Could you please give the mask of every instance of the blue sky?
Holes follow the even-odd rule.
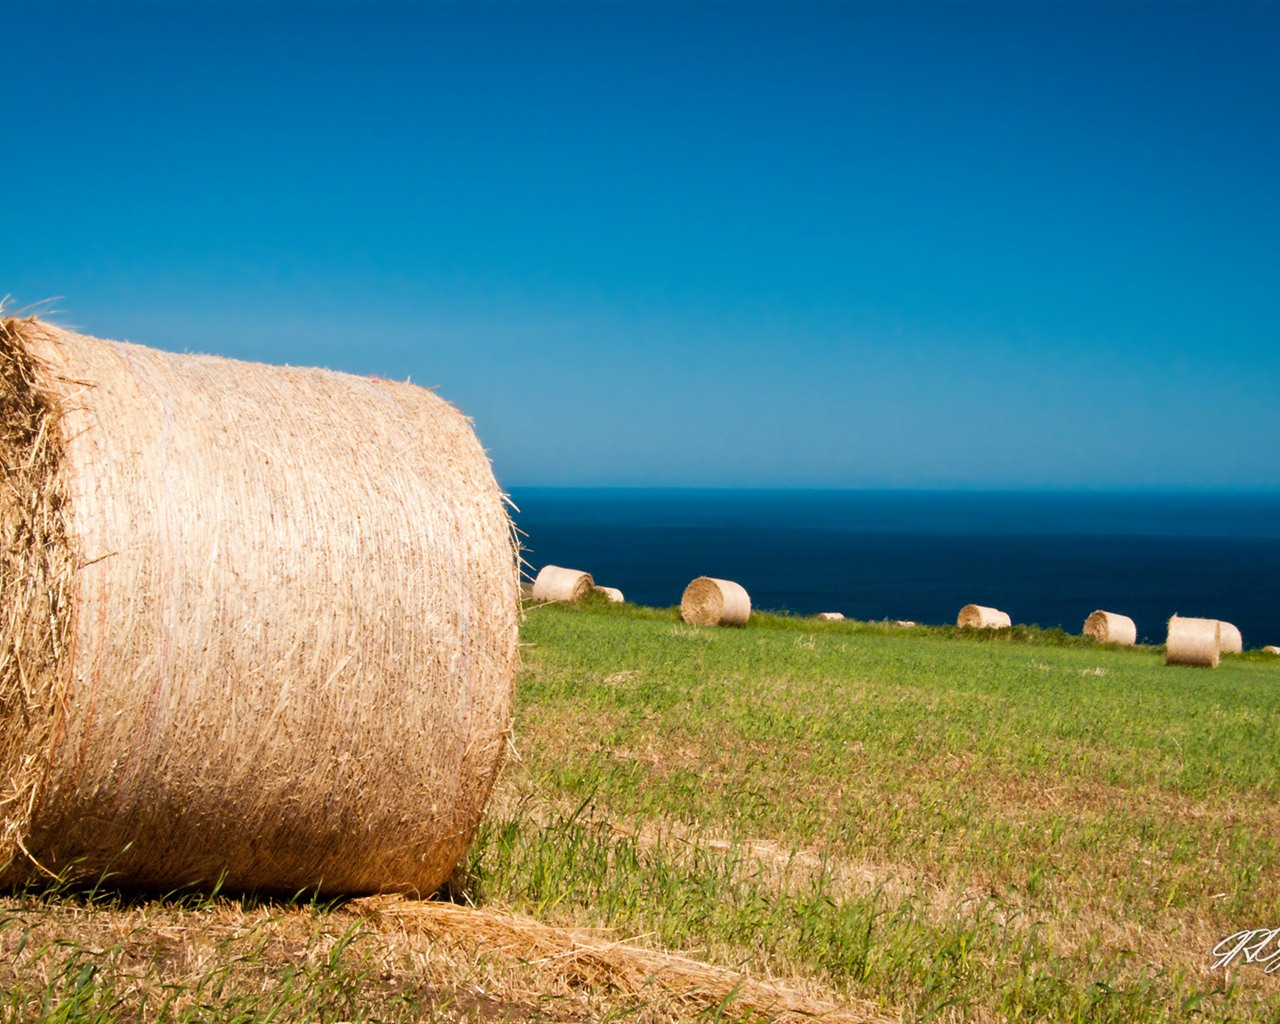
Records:
[[[0,290],[17,306],[56,296],[57,320],[92,333],[177,349],[378,374],[433,385],[473,417],[505,486],[556,484],[866,487],[1280,488],[1280,4],[538,3],[513,4],[7,4],[0,95],[8,142],[0,173],[8,245],[0,259]]]

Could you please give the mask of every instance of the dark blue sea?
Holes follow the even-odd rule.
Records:
[[[1142,639],[1163,643],[1166,619],[1174,613],[1225,619],[1241,628],[1247,648],[1280,643],[1280,494],[1237,494],[607,489],[518,488],[511,492],[533,572],[548,562],[590,571],[598,584],[621,588],[629,602],[658,606],[678,605],[684,586],[699,574],[734,579],[746,587],[756,608],[806,614],[835,610],[857,619],[907,619],[925,623],[952,623],[963,604],[976,603],[1005,609],[1015,622],[1080,632],[1085,617],[1100,608],[1132,616]]]

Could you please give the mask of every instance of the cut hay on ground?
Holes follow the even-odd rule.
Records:
[[[1011,624],[1010,616],[1006,613],[993,608],[971,604],[963,607],[959,613],[957,620],[957,626],[963,628],[992,629],[1009,628]]]
[[[594,590],[604,596],[612,603],[624,603],[624,595],[619,589],[610,587],[600,586],[595,586]]]
[[[1236,626],[1228,622],[1219,620],[1219,644],[1221,653],[1243,653],[1243,641],[1241,632]]]
[[[0,319],[0,454],[8,484],[0,498],[0,590],[5,596],[0,633],[0,884],[70,869],[92,877],[108,870],[120,886],[165,889],[196,885],[285,893],[431,892],[446,879],[469,843],[499,766],[509,719],[518,639],[518,579],[512,528],[487,459],[465,417],[431,392],[411,385],[310,369],[271,367],[76,336],[36,320]]]
[[[751,611],[750,599],[746,590],[736,582],[708,577],[698,577],[688,585],[682,595],[681,608],[682,619],[687,623],[706,626],[743,626],[749,620]]]
[[[596,933],[553,928],[529,918],[440,902],[410,901],[387,897],[373,897],[352,903],[351,910],[360,913],[385,937],[395,925],[410,935],[425,935],[436,941],[482,949],[533,966],[540,966],[581,985],[607,986],[632,997],[656,989],[665,991],[694,1011],[717,1020],[727,1008],[733,1017],[750,1014],[766,1016],[779,1024],[799,1024],[817,1019],[835,1024],[890,1024],[891,1019],[869,1002],[860,1001],[839,1005],[770,980],[758,980],[742,973],[626,942],[608,941]]]
[[[822,612],[817,614],[816,619],[824,621],[841,621],[845,619],[844,613],[836,612]]]
[[[577,602],[591,592],[594,586],[591,575],[583,571],[546,564],[539,572],[533,584],[532,595],[534,600],[544,602]]]
[[[1218,667],[1220,660],[1220,650],[1219,621],[1214,619],[1192,618],[1174,615],[1169,621],[1166,645],[1166,664],[1205,667]]]
[[[1120,614],[1096,609],[1085,621],[1082,634],[1104,644],[1135,645],[1137,637],[1136,625],[1132,619]]]

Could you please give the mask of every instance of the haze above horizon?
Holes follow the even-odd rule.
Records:
[[[432,384],[474,418],[503,486],[572,485],[859,488],[1272,490],[1280,486],[1280,134],[1280,4],[533,3],[9,4],[0,88],[12,146],[0,172],[10,243],[0,261],[0,290],[16,308],[54,297],[55,321],[100,336],[268,362],[318,365]]]

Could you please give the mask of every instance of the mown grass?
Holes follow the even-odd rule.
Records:
[[[1280,979],[1248,964],[1212,973],[1209,952],[1222,937],[1249,927],[1280,927],[1280,659],[1228,656],[1217,671],[1166,668],[1158,648],[1116,649],[1035,627],[993,633],[757,615],[744,630],[686,627],[674,611],[591,603],[528,608],[511,757],[499,780],[490,813],[454,883],[455,898],[564,927],[608,928],[608,935],[843,999],[867,1000],[908,1021],[1280,1021]],[[452,941],[394,928],[357,906],[223,898],[135,899],[55,888],[0,900],[0,1022],[159,1022],[627,1020],[645,1024],[735,1016],[731,1008],[618,989],[605,979],[507,956],[464,934]]]
[[[469,864],[475,898],[529,910],[550,920],[606,926],[757,971],[796,974],[903,1011],[911,1020],[1097,1020],[1280,1019],[1277,985],[1257,968],[1208,973],[1212,945],[1233,931],[1280,921],[1280,770],[1280,665],[1231,657],[1215,672],[1166,667],[1158,649],[1122,650],[1032,629],[991,634],[758,616],[746,630],[705,630],[682,625],[672,611],[547,606],[529,610],[516,731],[521,760],[510,765]]]

